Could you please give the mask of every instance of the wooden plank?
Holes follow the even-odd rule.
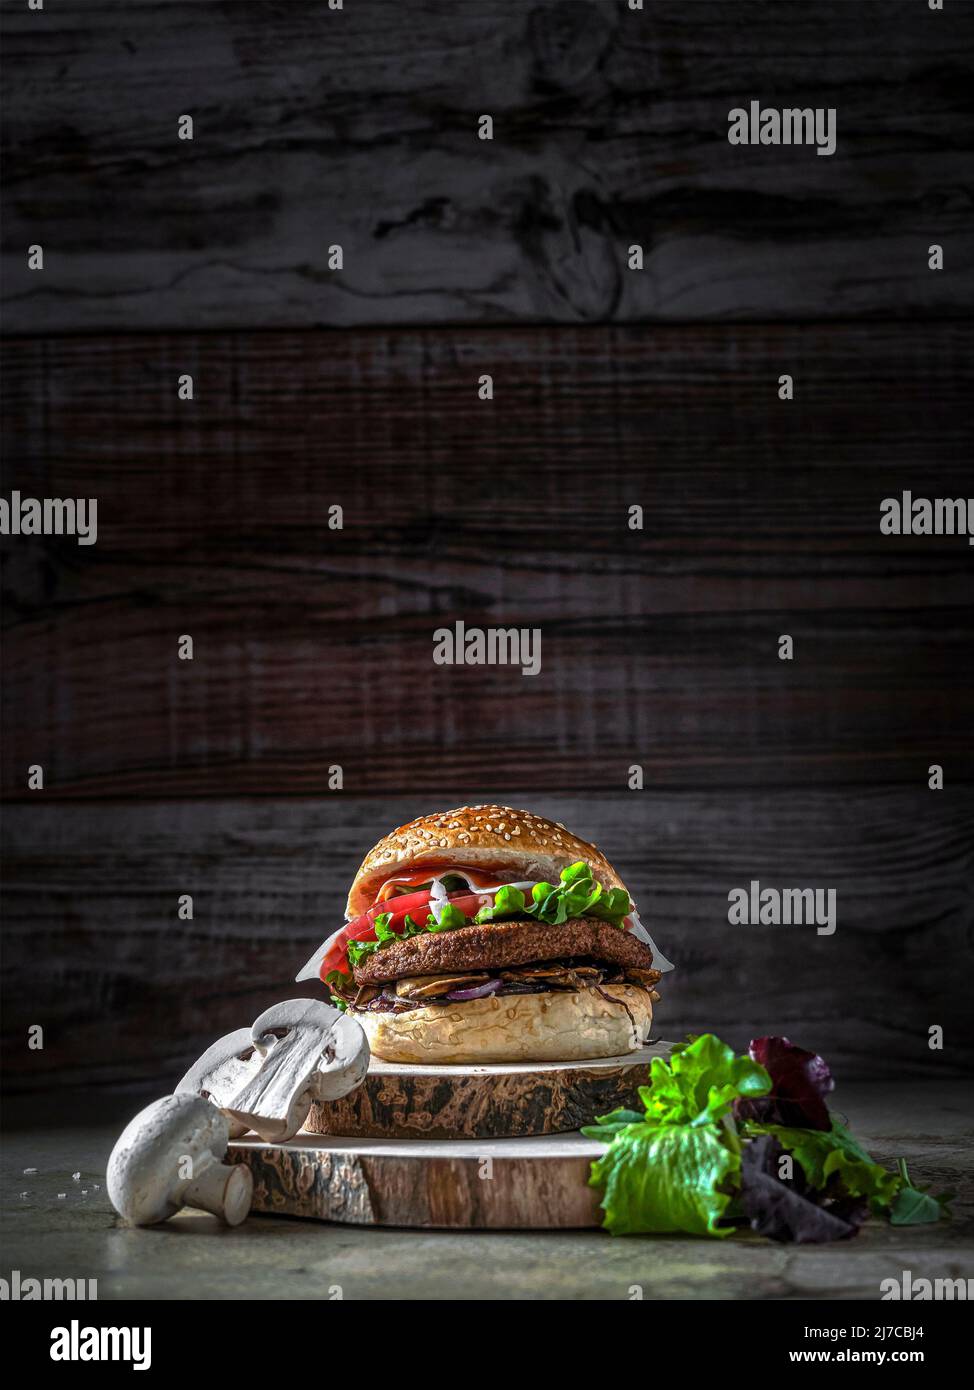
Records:
[[[575,1131],[616,1108],[635,1108],[653,1057],[668,1057],[672,1044],[656,1040],[624,1056],[583,1061],[499,1063],[478,1065],[438,1065],[391,1063],[372,1055],[367,1076],[358,1088],[336,1101],[314,1102],[302,1128],[310,1133],[357,1137],[409,1139],[460,1139],[520,1137]]]
[[[44,765],[47,797],[313,793],[327,787],[329,766],[341,763],[349,792],[511,787],[528,767],[535,789],[623,788],[634,761],[654,786],[821,784],[924,780],[930,761],[944,763],[951,781],[974,773],[972,723],[961,715],[974,699],[973,581],[964,537],[881,537],[879,501],[906,488],[922,496],[966,496],[974,447],[974,326],[960,323],[903,330],[890,325],[640,329],[281,334],[19,341],[4,348],[6,484],[28,495],[99,497],[99,543],[81,548],[69,537],[4,538],[6,794],[26,797],[27,764]],[[508,667],[433,666],[433,630],[455,623],[540,629],[543,667],[535,678]],[[797,380],[795,401],[777,401],[777,377],[785,365]],[[476,377],[488,367],[496,378],[495,402],[477,400]],[[174,381],[185,370],[197,381],[197,400],[177,401]],[[176,660],[178,635],[194,636],[194,662]],[[778,634],[794,636],[796,660],[778,661]],[[328,529],[330,504],[344,507],[345,530]],[[645,530],[627,528],[632,504],[645,508]]]
[[[822,1051],[843,1078],[959,1075],[973,1062],[965,974],[972,923],[971,846],[974,841],[974,789],[953,786],[936,793],[917,788],[601,794],[554,798],[527,787],[508,798],[598,841],[622,875],[660,947],[678,966],[661,983],[654,1026],[669,1040],[711,1029],[741,1047],[755,1034],[782,1033]],[[13,806],[5,809],[5,1083],[15,1089],[152,1083],[164,1094],[213,1039],[250,1021],[278,999],[318,993],[315,984],[294,985],[293,976],[318,944],[342,921],[346,889],[363,855],[390,827],[445,804],[428,796],[361,798],[335,793],[331,798],[278,800]],[[756,878],[765,886],[836,888],[838,926],[830,937],[805,928],[729,926],[727,892]],[[43,1050],[25,1048],[26,1029],[40,1022],[46,1031]],[[177,921],[177,896],[193,894],[194,920]],[[927,1029],[937,1023],[945,1029],[944,1051],[930,1051]]]
[[[316,0],[228,5],[187,0],[73,0],[72,6],[6,6],[3,19],[8,78],[4,282],[8,332],[428,323],[646,321],[960,315],[974,292],[974,245],[969,216],[971,138],[966,106],[974,72],[974,15],[970,6],[951,2],[941,14],[914,0],[767,4],[760,0],[652,0],[640,14],[610,0],[481,0],[475,5],[442,0],[353,0],[338,14]],[[769,104],[836,108],[839,146],[830,158],[805,148],[730,146],[727,112],[753,98]],[[946,246],[946,272],[929,272],[926,249],[933,239]],[[646,269],[627,270],[627,248],[636,241],[645,247]],[[496,121],[492,143],[476,138],[477,119],[486,112]],[[44,245],[45,271],[27,269],[26,247]],[[195,139],[177,140],[177,118],[193,114]],[[328,270],[328,246],[344,247],[344,269]]]
[[[253,1137],[231,1143],[227,1160],[247,1166],[254,1178],[254,1212],[362,1225],[436,1229],[575,1229],[601,1226],[600,1194],[588,1185],[591,1163],[605,1151],[601,1143],[577,1134],[507,1139],[389,1141],[299,1135],[287,1143],[268,1144]]]

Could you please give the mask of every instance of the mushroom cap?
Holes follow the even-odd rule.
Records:
[[[153,1224],[175,1214],[182,1207],[181,1193],[208,1162],[224,1158],[229,1138],[229,1120],[210,1102],[190,1093],[162,1097],[139,1112],[128,1124],[117,1141],[109,1159],[106,1178],[107,1192],[117,1212],[132,1224]],[[185,1159],[191,1159],[191,1171],[180,1171]]]
[[[267,1047],[266,1035],[274,1029],[290,1029],[301,1026],[315,1028],[326,1036],[336,1022],[344,1017],[343,1013],[331,1005],[317,999],[297,998],[278,1002],[262,1012],[254,1022],[251,1032],[254,1045]]]

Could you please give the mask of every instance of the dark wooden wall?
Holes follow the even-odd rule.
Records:
[[[64,536],[13,551],[8,597],[6,792],[27,798],[24,763],[42,761],[56,796],[319,792],[332,762],[343,764],[350,792],[524,785],[546,790],[621,787],[634,760],[657,786],[925,783],[929,761],[949,763],[951,785],[973,773],[974,660],[967,638],[974,587],[965,537],[889,538],[879,534],[879,502],[904,488],[964,496],[974,454],[974,329],[956,324],[901,325],[453,330],[444,335],[386,332],[45,338],[18,343],[7,368],[8,479],[26,495],[98,495],[100,541],[86,550]],[[541,628],[542,673],[524,678],[518,669],[433,666],[433,629],[456,621]],[[776,378],[785,365],[798,381],[795,402],[778,401]],[[178,401],[173,384],[182,369],[195,376],[198,399]],[[475,380],[488,367],[495,378],[495,401],[478,400]],[[176,660],[177,637],[194,635],[193,665]],[[794,636],[795,662],[778,660],[778,634]],[[345,530],[328,530],[330,504],[343,505]],[[628,507],[643,505],[645,530],[628,529]]]
[[[966,100],[974,73],[974,5],[903,3],[650,3],[642,16],[611,0],[546,3],[349,0],[339,15],[319,3],[76,0],[43,11],[4,10],[3,494],[98,496],[99,541],[3,540],[5,1078],[16,1087],[168,1083],[205,1042],[283,994],[297,965],[335,924],[360,854],[393,824],[424,810],[488,796],[556,814],[616,860],[679,971],[667,983],[662,1030],[786,1031],[828,1051],[849,1076],[958,1071],[972,1063],[968,1002],[974,863],[974,552],[963,537],[883,538],[879,501],[904,489],[936,497],[972,493],[972,132]],[[838,108],[838,153],[728,146],[726,111],[750,100]],[[839,931],[728,927],[726,891],[751,880],[838,889]],[[541,628],[543,671],[432,666],[432,629],[455,622]],[[647,247],[645,272],[624,268],[630,241]],[[44,273],[25,270],[29,243],[45,245]],[[46,1049],[24,1049],[28,1024],[45,1024]],[[179,893],[194,893],[195,921],[175,920]],[[493,145],[474,137],[481,112],[495,116]],[[180,113],[196,117],[194,142],[174,138]],[[343,243],[346,269],[328,272],[324,250]],[[926,269],[930,242],[945,245],[946,270]],[[194,635],[194,662],[175,659],[180,633]],[[44,792],[26,790],[30,763],[45,766]],[[645,767],[646,790],[626,790],[629,764]],[[932,1023],[947,1028],[943,1054],[925,1046]],[[778,634],[794,636],[795,661],[777,660]],[[194,376],[195,400],[176,399],[179,374]],[[782,372],[795,376],[794,402],[776,396]],[[932,762],[944,765],[945,791],[927,789]],[[477,399],[481,373],[494,376],[495,400]],[[631,504],[645,508],[643,532],[626,527]],[[326,790],[332,763],[343,765],[344,790]]]
[[[647,0],[643,14],[616,0],[347,0],[340,14],[318,0],[61,0],[38,16],[19,3],[6,6],[7,123],[5,261],[7,331],[40,332],[518,322],[683,321],[964,315],[974,291],[970,164],[974,28],[969,0],[950,0],[938,15],[921,0]],[[828,106],[838,110],[839,150],[826,159],[807,149],[728,145],[727,112],[754,97],[769,105]],[[43,277],[27,272],[23,246],[46,241],[50,255]],[[948,275],[926,273],[926,247],[934,239],[948,246]],[[625,271],[625,251],[634,240],[647,249],[645,272]],[[347,251],[342,274],[327,271],[325,250],[336,241]],[[177,116],[194,115],[196,139],[175,139]],[[476,139],[477,118],[494,116],[494,141]]]
[[[661,946],[679,966],[666,980],[658,1021],[663,1037],[712,1028],[742,1047],[757,1029],[807,1038],[835,1061],[842,1075],[877,1076],[956,1075],[972,1064],[968,981],[956,978],[969,940],[974,798],[967,789],[939,797],[906,789],[625,792],[552,796],[515,782],[510,799],[593,834],[623,875]],[[347,884],[378,832],[451,799],[445,790],[438,796],[275,798],[45,805],[13,817],[8,832],[8,987],[20,1018],[49,1024],[45,1052],[10,1052],[8,1081],[24,1088],[45,1082],[173,1082],[220,1029],[245,1022],[281,997],[318,993],[315,984],[295,986],[293,975],[342,915]],[[801,927],[729,927],[727,890],[753,877],[775,884],[827,884],[837,890],[838,928],[832,937]],[[926,1029],[933,1023],[946,1028],[946,1051],[930,1056]],[[181,892],[194,895],[194,921],[176,920],[176,898]],[[471,801],[487,796],[467,785]]]

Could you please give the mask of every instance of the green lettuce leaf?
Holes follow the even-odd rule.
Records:
[[[335,991],[342,989],[350,989],[353,985],[352,977],[337,969],[329,972],[324,978],[324,983],[331,987],[330,997],[331,1003],[343,1013],[348,1009],[348,1001]]]
[[[669,1061],[654,1057],[650,1069],[650,1085],[639,1088],[640,1098],[645,1106],[647,1123],[702,1125],[719,1120],[730,1113],[734,1100],[742,1096],[752,1097],[768,1093],[771,1083],[768,1074],[763,1067],[746,1056],[739,1056],[713,1034],[705,1034],[673,1047]]]
[[[581,1132],[585,1136],[596,1139],[607,1144],[611,1142],[617,1133],[629,1125],[645,1123],[645,1115],[636,1111],[620,1108],[602,1117],[597,1117],[596,1122],[591,1125],[582,1127]]]
[[[607,891],[603,890],[600,896],[590,903],[587,910],[588,914],[610,922],[615,925],[620,925],[633,908],[628,895],[623,889],[614,888]]]
[[[522,890],[508,886],[503,886],[495,894],[491,910],[495,915],[518,914],[523,914],[526,907],[526,900]],[[480,912],[476,917],[480,920]]]
[[[733,1227],[719,1224],[733,1195],[730,1190],[739,1183],[740,1156],[722,1144],[718,1126],[665,1126],[633,1123],[620,1128],[603,1156],[592,1164],[590,1186],[604,1188],[601,1206],[605,1213],[603,1226],[614,1234],[687,1232],[692,1234],[724,1237],[732,1233]]]
[[[440,909],[439,920],[431,913],[426,918],[426,929],[431,932],[452,930],[466,925],[467,920],[463,912],[453,904],[445,903]],[[411,921],[407,915],[406,922]]]
[[[669,1060],[654,1058],[650,1070],[650,1085],[639,1088],[645,1114],[619,1109],[601,1117],[582,1132],[609,1145],[604,1155],[592,1164],[590,1184],[603,1187],[604,1226],[613,1233],[684,1231],[695,1234],[725,1236],[734,1228],[720,1224],[739,1186],[741,1157],[731,1108],[736,1097],[764,1094],[771,1085],[765,1069],[747,1057],[741,1057],[710,1033],[674,1047]]]
[[[876,1163],[846,1128],[832,1117],[832,1130],[826,1131],[745,1122],[740,1129],[741,1138],[747,1139],[767,1134],[777,1138],[785,1150],[791,1154],[800,1165],[809,1184],[815,1189],[823,1189],[834,1176],[847,1195],[867,1198],[874,1211],[886,1210],[891,1206],[901,1185],[900,1177]]]
[[[533,885],[529,901],[522,890],[509,887],[499,889],[491,903],[480,909],[474,920],[478,923],[493,922],[507,918],[528,916],[552,925],[558,925],[575,918],[593,916],[619,927],[632,908],[628,895],[623,889],[605,889],[593,879],[590,867],[583,861],[562,869],[558,885],[542,882]]]
[[[929,1224],[951,1216],[949,1205],[956,1195],[952,1192],[932,1196],[928,1188],[917,1188],[912,1185],[905,1160],[899,1159],[897,1164],[901,1185],[890,1211],[890,1224],[895,1225],[908,1225]]]
[[[440,922],[431,913],[424,924],[418,924],[408,913],[404,918],[401,931],[396,931],[390,926],[392,913],[379,914],[374,921],[376,936],[374,940],[349,941],[346,954],[352,967],[387,945],[429,931],[451,930],[467,924],[463,913],[448,903],[442,910]]]

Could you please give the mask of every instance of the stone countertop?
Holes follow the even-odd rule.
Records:
[[[661,1237],[612,1238],[600,1232],[450,1232],[352,1227],[257,1215],[232,1231],[205,1214],[186,1211],[161,1227],[133,1230],[120,1225],[108,1202],[103,1174],[110,1149],[130,1110],[127,1105],[111,1124],[9,1129],[3,1142],[3,1276],[98,1279],[98,1299],[374,1299],[628,1299],[638,1285],[644,1298],[727,1299],[812,1298],[877,1299],[881,1280],[911,1271],[913,1278],[974,1278],[974,1164],[971,1084],[957,1081],[849,1086],[836,1093],[832,1103],[875,1156],[888,1164],[904,1155],[915,1183],[958,1192],[952,1220],[931,1226],[896,1228],[874,1220],[853,1241],[821,1246],[782,1246],[748,1234],[722,1240]]]

